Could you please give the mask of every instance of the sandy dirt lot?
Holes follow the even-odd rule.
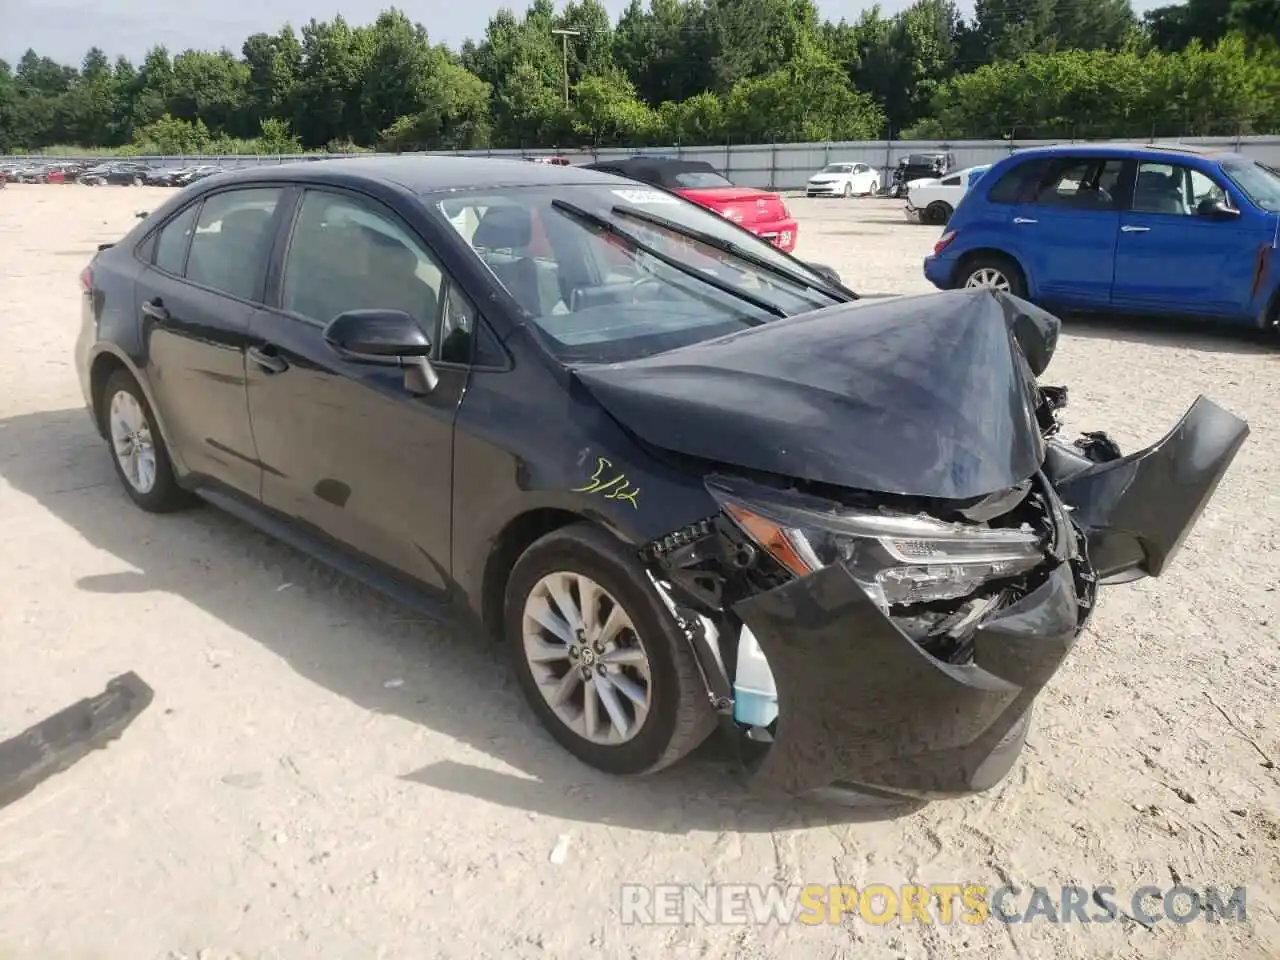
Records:
[[[210,508],[158,519],[129,504],[82,407],[71,357],[79,311],[77,276],[99,242],[114,240],[167,194],[157,188],[9,187],[0,193],[0,740],[135,669],[156,690],[156,700],[121,738],[0,812],[0,958],[150,960],[253,958],[582,957],[810,958],[1091,957],[1265,958],[1280,951],[1280,776],[1254,749],[1280,759],[1280,615],[1275,588],[1280,562],[1280,353],[1247,337],[1150,321],[1072,321],[1048,380],[1071,385],[1070,428],[1108,428],[1127,449],[1156,440],[1202,392],[1250,420],[1254,433],[1167,577],[1106,591],[1097,618],[1039,704],[1027,751],[1008,780],[986,796],[892,813],[767,805],[745,794],[714,747],[651,780],[611,780],[578,764],[538,728],[495,649],[478,638],[431,625]],[[1009,906],[1025,910],[1031,886],[1113,885],[1122,908],[1139,886],[1248,887],[1246,922],[973,925],[869,924],[852,913],[836,924],[620,926],[620,885],[671,883],[1014,883],[1024,890]],[[804,255],[833,264],[857,290],[886,294],[927,290],[918,265],[938,230],[905,225],[893,201],[795,201]]]

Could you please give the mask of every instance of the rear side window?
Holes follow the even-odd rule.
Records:
[[[190,206],[162,228],[156,241],[154,265],[159,269],[178,276],[182,275],[188,242],[190,238],[195,218],[200,205],[197,203]]]
[[[1053,160],[1046,158],[1037,158],[1028,160],[1013,166],[1003,174],[990,190],[988,198],[991,202],[1008,204],[1024,202],[1024,195],[1032,191],[1048,172]]]
[[[250,188],[219,193],[207,198],[202,206],[188,256],[185,276],[189,280],[242,299],[254,299],[270,248],[274,213],[281,191],[277,188]]]
[[[1037,204],[1078,209],[1107,210],[1116,207],[1115,197],[1124,161],[1118,158],[1084,157],[1068,157],[1056,160],[1045,175],[1029,192],[1023,194],[1023,199]]]

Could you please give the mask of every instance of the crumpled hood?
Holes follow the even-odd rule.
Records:
[[[1046,368],[1056,346],[1060,324],[1056,317],[1010,294],[981,289],[846,304],[765,324],[739,333],[634,361],[576,367],[573,373],[611,415],[643,441],[671,451],[742,468],[863,490],[953,500],[974,498],[1014,486],[1039,469],[1046,450],[1035,417],[1036,377]]]

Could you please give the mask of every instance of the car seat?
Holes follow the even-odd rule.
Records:
[[[1188,213],[1184,199],[1173,176],[1153,171],[1139,173],[1136,184],[1133,209],[1143,212],[1186,215]]]
[[[187,273],[189,279],[237,296],[250,297],[267,255],[271,211],[263,208],[244,208],[229,212],[222,218],[217,233],[207,236],[199,246],[200,254],[189,258]]]
[[[417,254],[397,238],[361,225],[354,225],[351,231],[358,236],[358,244],[361,255],[358,262],[363,262],[361,281],[363,306],[401,311],[410,315],[430,334],[434,333],[438,302],[438,290],[417,273],[419,262]]]
[[[532,215],[525,207],[513,203],[489,207],[482,216],[472,237],[472,243],[491,270],[520,306],[535,318],[550,313],[559,297],[543,283],[538,263],[529,253],[528,249],[533,237]]]

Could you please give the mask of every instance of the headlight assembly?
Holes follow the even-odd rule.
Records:
[[[1029,529],[996,528],[974,523],[948,523],[926,516],[847,508],[813,498],[793,496],[760,488],[745,489],[710,480],[707,487],[729,517],[762,549],[796,576],[805,576],[833,563],[841,563],[882,609],[967,597],[987,582],[1017,576],[1031,571],[1047,560],[1043,537]]]

